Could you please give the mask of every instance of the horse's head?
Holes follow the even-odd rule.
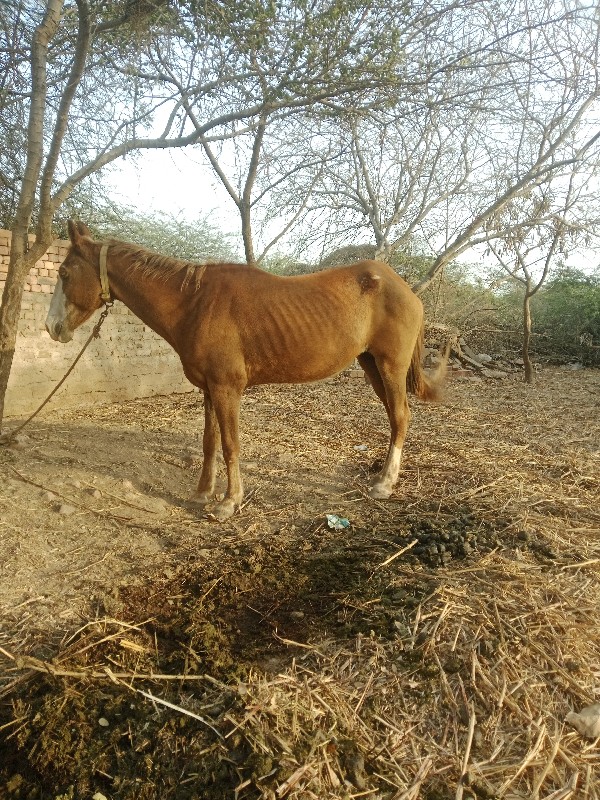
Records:
[[[71,247],[59,270],[57,283],[54,291],[45,325],[48,332],[53,339],[64,343],[70,341],[73,337],[75,329],[85,322],[103,303],[101,296],[101,284],[99,276],[99,256],[100,246],[92,240],[89,229],[82,223],[69,220],[68,225]]]

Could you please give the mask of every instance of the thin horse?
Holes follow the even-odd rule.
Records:
[[[203,467],[192,500],[204,505],[213,499],[216,479],[216,456],[219,434],[228,477],[227,493],[211,512],[222,521],[231,516],[244,498],[239,465],[239,415],[241,396],[246,387],[269,383],[294,383],[316,381],[338,373],[357,358],[388,414],[392,434],[385,464],[369,490],[373,498],[389,498],[398,477],[402,449],[410,417],[406,390],[425,400],[437,400],[441,378],[428,379],[421,366],[423,343],[423,307],[404,280],[385,264],[371,260],[303,276],[280,277],[246,264],[195,264],[156,254],[136,245],[119,241],[95,242],[85,224],[69,221],[70,249],[61,267],[45,326],[54,341],[69,342],[75,330],[110,298],[121,301],[177,351],[187,378],[204,392]]]

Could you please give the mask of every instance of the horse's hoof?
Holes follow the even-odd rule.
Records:
[[[389,498],[392,493],[392,489],[387,487],[382,484],[374,484],[369,490],[369,496],[374,499],[380,499],[384,500]]]
[[[186,502],[191,505],[205,505],[209,503],[213,499],[213,495],[207,492],[193,492],[189,497]]]
[[[221,502],[217,503],[209,513],[213,517],[220,522],[224,522],[225,521],[234,515],[236,508],[236,503],[230,499],[226,499]]]

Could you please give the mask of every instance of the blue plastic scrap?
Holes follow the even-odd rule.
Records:
[[[329,528],[336,530],[342,530],[350,526],[350,523],[348,519],[334,514],[327,514],[326,516]]]

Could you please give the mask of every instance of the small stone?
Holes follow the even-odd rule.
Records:
[[[79,489],[82,488],[82,484],[80,480],[76,479],[75,479],[71,481],[71,485],[75,488]]]
[[[482,369],[481,374],[487,378],[502,379],[507,377],[507,373],[499,370],[487,369]]]
[[[593,704],[582,709],[579,713],[571,712],[565,718],[566,723],[573,726],[580,734],[586,738],[593,740],[600,737],[600,704]]]
[[[101,716],[98,720],[98,724],[102,727],[109,727],[110,723],[109,722],[106,718],[102,717]]]
[[[201,463],[203,458],[203,454],[200,450],[193,448],[188,448],[184,453],[182,457],[182,461],[184,465],[188,467]]]
[[[100,499],[102,496],[102,492],[98,489],[91,489],[90,492],[91,496],[95,498],[96,499]]]
[[[130,480],[126,479],[125,478],[122,482],[122,487],[127,490],[135,491],[135,488],[133,484]]]
[[[9,447],[14,450],[23,450],[27,448],[30,444],[30,437],[24,434],[17,434],[10,442]]]
[[[68,516],[73,514],[78,510],[74,506],[67,504],[61,504],[58,509],[58,513],[62,515]]]
[[[290,618],[294,620],[302,620],[305,616],[304,612],[300,611],[294,611],[290,612]]]
[[[471,377],[473,373],[468,369],[462,369],[459,367],[452,367],[451,378],[467,378]]]
[[[55,501],[56,497],[56,496],[53,492],[49,491],[46,491],[42,493],[42,495],[43,499],[49,502]]]

